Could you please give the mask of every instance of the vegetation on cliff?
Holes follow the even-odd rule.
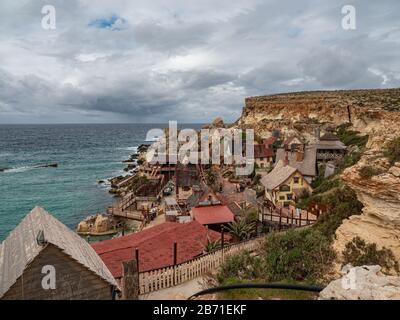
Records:
[[[373,243],[367,243],[359,237],[356,237],[346,244],[345,249],[342,253],[343,255],[343,265],[350,264],[353,266],[378,265],[382,267],[382,271],[389,274],[393,269],[397,274],[400,271],[399,264],[391,250],[384,247],[381,249],[377,249],[377,244]]]
[[[387,157],[391,165],[392,165],[396,162],[399,162],[400,160],[400,137],[398,137],[388,142],[384,150],[384,156]]]

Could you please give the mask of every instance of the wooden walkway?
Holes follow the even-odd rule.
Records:
[[[273,223],[278,225],[279,229],[283,227],[291,227],[289,228],[302,227],[313,224],[318,220],[318,215],[311,213],[306,210],[298,209],[292,206],[286,207],[275,206],[262,204],[259,208],[260,210],[260,221]]]

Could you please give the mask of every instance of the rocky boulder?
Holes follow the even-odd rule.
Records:
[[[377,266],[367,266],[357,267],[345,266],[342,270],[342,278],[332,281],[320,294],[319,300],[400,300],[400,277],[396,276],[387,276],[380,272],[381,267],[376,265]]]

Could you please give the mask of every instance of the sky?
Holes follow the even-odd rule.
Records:
[[[291,1],[287,0],[103,0],[1,0],[0,5],[0,123],[156,123],[171,120],[188,123],[204,123],[220,116],[227,122],[235,121],[241,114],[245,97],[308,90],[400,87],[400,0],[332,0],[328,1],[306,0]],[[342,27],[343,5],[352,5],[356,10],[356,30],[347,30]],[[55,9],[55,30],[42,27],[42,7],[51,4]]]

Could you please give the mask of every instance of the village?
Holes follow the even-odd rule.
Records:
[[[334,175],[339,162],[346,155],[347,149],[335,133],[337,128],[322,125],[315,129],[313,138],[308,140],[299,133],[289,135],[274,129],[271,136],[259,136],[255,131],[254,156],[254,171],[248,176],[236,176],[235,163],[230,164],[174,163],[167,162],[162,164],[148,161],[146,154],[151,145],[142,145],[126,162],[128,175],[111,179],[111,193],[117,197],[117,202],[103,213],[90,216],[78,224],[76,234],[41,208],[34,208],[0,246],[1,299],[55,298],[80,299],[142,299],[153,292],[176,286],[216,270],[227,257],[244,250],[253,250],[259,246],[262,236],[271,232],[297,228],[306,228],[314,224],[328,208],[320,204],[311,202],[305,206],[298,206],[299,201],[313,194],[313,181]],[[64,281],[54,292],[40,290],[41,278],[35,279],[43,262],[57,266],[59,282]],[[217,132],[221,128],[234,128],[223,123],[222,119],[217,119],[207,126]],[[95,241],[96,236],[109,236],[107,240]],[[27,252],[25,247],[35,247]]]

